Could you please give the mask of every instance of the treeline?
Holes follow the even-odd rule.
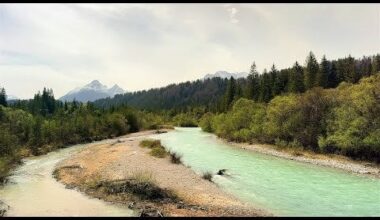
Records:
[[[91,103],[84,104],[77,102],[62,102],[54,99],[53,90],[45,89],[40,93],[36,94],[32,100],[23,100],[12,103],[8,103],[1,97],[5,96],[5,89],[0,89],[1,93],[0,98],[0,136],[0,180],[6,175],[11,165],[18,161],[25,156],[43,154],[52,150],[70,145],[94,141],[126,134],[131,132],[135,132],[146,128],[155,128],[160,124],[164,124],[165,119],[157,114],[150,113],[136,110],[126,106],[105,110],[97,108]]]
[[[113,106],[119,106],[124,104],[141,109],[157,111],[168,110],[174,114],[186,112],[196,107],[205,107],[206,111],[214,112],[223,112],[228,110],[231,106],[233,102],[242,97],[259,102],[268,102],[278,95],[289,93],[302,93],[314,87],[330,88],[334,88],[344,81],[352,83],[356,83],[363,77],[369,76],[380,71],[380,54],[356,59],[350,56],[335,60],[327,60],[324,55],[319,63],[314,54],[310,52],[306,59],[305,64],[301,65],[297,61],[292,67],[279,70],[273,65],[269,71],[265,70],[261,73],[257,72],[255,63],[252,64],[249,76],[245,78],[236,79],[232,78],[228,80],[227,79],[215,78],[169,85],[165,87],[117,95],[113,98],[100,99],[93,103],[100,108],[110,108]]]
[[[261,75],[257,72],[255,63],[252,64],[250,73],[246,80],[238,81],[232,78],[228,81],[227,91],[222,100],[220,100],[220,111],[224,111],[228,110],[233,102],[242,97],[259,102],[268,102],[278,95],[289,93],[302,93],[315,87],[330,88],[334,88],[342,82],[357,83],[362,77],[366,77],[374,74],[380,70],[380,54],[367,57],[365,56],[360,59],[356,59],[350,56],[335,60],[327,60],[324,55],[319,63],[314,55],[311,51],[306,59],[304,67],[297,62],[290,68],[279,70],[273,65],[269,72],[265,69]]]
[[[318,87],[310,89],[304,93],[290,93],[277,96],[267,103],[244,98],[239,99],[233,103],[231,109],[222,113],[207,113],[200,119],[200,124],[203,130],[214,133],[231,141],[246,142],[260,142],[274,144],[278,146],[307,149],[317,152],[341,154],[356,159],[374,161],[380,164],[380,73],[374,74],[372,76],[363,78],[358,84],[352,84],[356,81],[348,82],[342,82],[336,89],[325,89]]]
[[[157,111],[164,110],[169,110],[173,112],[183,112],[196,107],[206,107],[207,109],[215,111],[215,104],[225,92],[227,84],[227,79],[215,78],[202,80],[197,80],[193,82],[188,81],[183,83],[169,85],[165,87],[117,95],[112,98],[101,99],[94,102],[95,105],[100,108],[110,108],[113,106],[119,106],[124,104],[141,109]]]

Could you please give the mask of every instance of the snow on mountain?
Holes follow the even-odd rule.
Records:
[[[232,77],[236,79],[239,78],[244,78],[248,76],[248,73],[244,72],[239,72],[233,73],[225,71],[218,71],[213,74],[206,74],[203,79],[207,79],[217,77],[224,78],[228,78]]]
[[[93,80],[92,82],[82,87],[74,88],[76,89],[72,90],[65,95],[60,98],[61,101],[73,101],[74,99],[81,102],[94,101],[98,99],[109,97],[113,97],[114,95],[119,94],[125,93],[125,91],[117,85],[116,84],[112,87],[108,89],[109,88],[105,85],[101,84],[98,80]]]

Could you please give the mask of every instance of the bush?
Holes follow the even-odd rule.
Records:
[[[178,154],[174,152],[170,152],[170,159],[172,163],[176,164],[180,164],[182,163],[181,158],[182,160],[182,155]]]
[[[142,140],[139,145],[142,147],[153,148],[162,146],[160,140],[144,139],[146,140]]]
[[[160,147],[155,147],[150,151],[150,155],[154,156],[155,157],[162,158],[166,157],[167,153],[165,149],[166,148]]]
[[[212,180],[213,174],[209,171],[207,171],[202,174],[202,178],[211,182],[212,182]]]

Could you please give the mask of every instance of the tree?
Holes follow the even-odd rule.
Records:
[[[328,86],[328,82],[330,74],[330,64],[327,60],[325,56],[323,56],[317,76],[317,86],[319,86],[325,88]]]
[[[290,72],[289,79],[288,91],[294,93],[299,93],[304,91],[303,74],[303,68],[296,62]]]
[[[280,94],[282,90],[282,86],[281,77],[279,72],[276,68],[274,64],[273,64],[270,72],[271,80],[271,84],[272,90],[271,88],[272,93],[272,97],[274,97]]]
[[[257,101],[259,97],[259,75],[256,69],[256,65],[254,61],[253,64],[251,66],[250,73],[248,77],[248,85],[247,92],[248,90],[246,97],[253,100]]]
[[[4,88],[1,88],[0,91],[0,105],[2,105],[6,107],[7,105],[7,100],[6,93]]]
[[[336,61],[333,61],[331,64],[331,68],[328,76],[327,87],[328,88],[334,88],[339,84],[338,75],[337,77],[337,72]]]
[[[317,85],[316,77],[318,72],[319,66],[317,61],[313,53],[311,52],[310,52],[306,60],[306,65],[304,78],[305,82],[304,82],[306,91],[307,90],[310,89]]]
[[[225,110],[227,110],[230,106],[234,99],[236,91],[236,83],[234,78],[232,77],[231,76],[228,82],[227,89],[225,95]]]
[[[354,58],[349,55],[349,57],[345,59],[344,72],[345,73],[344,78],[345,81],[353,83],[356,83],[359,79],[358,75],[355,69],[355,62]]]
[[[272,94],[271,87],[272,87],[271,83],[271,79],[269,74],[268,74],[266,69],[264,69],[260,82],[260,92],[259,101],[262,102],[268,102],[272,98]]]

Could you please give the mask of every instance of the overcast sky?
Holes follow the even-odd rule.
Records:
[[[30,98],[45,86],[53,89],[56,97],[60,97],[73,88],[84,85],[95,79],[109,86],[116,84],[129,91],[133,91],[201,78],[206,74],[222,70],[236,72],[247,71],[254,60],[260,72],[274,63],[279,68],[289,67],[297,60],[303,64],[309,50],[313,51],[319,60],[325,53],[328,59],[333,59],[346,56],[350,54],[355,57],[380,53],[380,4],[0,4],[0,87],[5,87],[8,94],[23,98]]]

